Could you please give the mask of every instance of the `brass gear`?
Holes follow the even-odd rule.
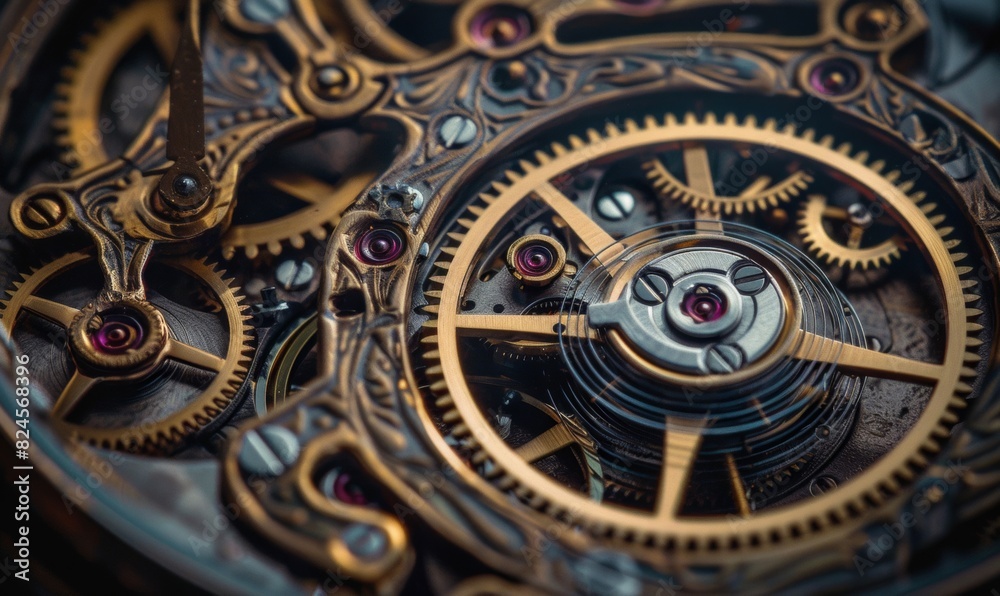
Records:
[[[813,129],[777,128],[772,119],[761,124],[752,116],[742,120],[731,114],[721,119],[711,114],[700,120],[689,115],[680,127],[675,116],[626,121],[621,127],[609,125],[604,133],[589,129],[585,139],[574,136],[567,145],[555,143],[550,152],[537,151],[534,161],[523,160],[469,206],[465,215],[457,220],[459,228],[448,234],[436,272],[429,276],[431,305],[424,309],[433,316],[425,324],[422,342],[430,348],[425,356],[431,401],[447,424],[444,430],[450,441],[473,450],[470,460],[489,469],[488,478],[498,489],[511,492],[533,508],[560,519],[568,517],[594,535],[672,550],[682,550],[718,563],[731,552],[780,547],[828,528],[842,527],[885,503],[928,464],[928,454],[936,452],[966,403],[976,371],[980,310],[965,306],[978,300],[970,267],[960,263],[966,258],[943,216],[934,216],[935,205],[923,203],[925,194],[913,191],[913,182],[900,182],[899,172],[882,173],[882,162],[871,163],[866,152],[855,153],[849,144],[834,145],[833,136],[818,137]],[[492,431],[464,380],[457,336],[474,337],[475,332],[556,337],[576,324],[556,317],[542,321],[515,321],[505,315],[463,315],[460,307],[463,288],[477,257],[498,224],[528,196],[542,200],[560,215],[594,254],[614,249],[618,245],[550,182],[595,158],[595,148],[608,155],[666,144],[709,140],[739,142],[771,142],[796,156],[807,157],[838,171],[849,171],[859,182],[876,186],[889,205],[911,224],[920,242],[927,245],[940,281],[948,324],[942,363],[920,363],[859,348],[846,365],[849,373],[911,379],[908,366],[922,368],[934,387],[924,413],[909,434],[887,455],[845,485],[802,504],[788,505],[762,516],[749,513],[734,524],[728,517],[687,519],[675,515],[604,507],[560,486],[520,458]],[[833,340],[798,357],[842,366]],[[697,428],[681,434],[678,447],[697,449]]]
[[[824,221],[831,217],[847,223],[848,218],[846,209],[829,207],[826,197],[819,195],[811,195],[803,202],[799,217],[799,232],[808,251],[827,264],[862,270],[886,266],[900,258],[905,246],[904,238],[897,235],[871,246],[861,246],[861,236],[864,229],[859,226],[853,226],[846,245],[830,236]]]
[[[84,172],[112,159],[102,141],[109,124],[102,121],[102,97],[121,61],[143,38],[151,39],[164,65],[171,63],[180,29],[180,10],[184,4],[171,0],[136,0],[96,24],[94,34],[83,37],[84,45],[70,54],[72,62],[64,71],[64,80],[58,87],[54,106],[56,141],[63,151],[62,161],[74,173]],[[222,237],[221,245],[223,257],[230,260],[241,253],[254,260],[264,252],[277,256],[288,246],[299,250],[305,246],[308,237],[322,242],[339,221],[342,213],[368,185],[375,175],[373,168],[352,168],[350,173],[333,186],[310,176],[292,172],[271,176],[263,181],[282,200],[294,200],[296,208],[269,220],[250,223],[235,222]],[[160,88],[167,89],[167,81],[161,81]]]
[[[180,30],[180,3],[169,0],[138,0],[128,5],[118,8],[106,18],[96,21],[91,34],[80,37],[83,45],[70,53],[71,64],[63,69],[63,81],[57,88],[57,96],[53,107],[56,142],[63,151],[62,161],[75,173],[89,170],[110,160],[103,143],[103,139],[109,127],[101,126],[103,94],[122,60],[145,37],[151,40],[165,65],[171,63]],[[158,81],[156,85],[165,90],[168,81]]]
[[[644,165],[649,180],[660,195],[665,198],[679,201],[697,211],[711,214],[738,215],[747,212],[763,211],[787,202],[803,193],[814,180],[808,172],[800,170],[777,182],[772,184],[770,179],[761,178],[742,194],[735,196],[719,196],[700,188],[694,188],[690,182],[686,184],[673,175],[658,157],[647,161]],[[680,126],[699,125],[700,121],[695,114],[689,113],[681,120],[672,115],[666,116],[669,126]],[[766,130],[778,132],[778,123],[771,118],[761,125]],[[705,116],[705,122],[718,123],[715,114],[710,113]],[[734,124],[733,116],[727,116],[726,121],[718,124],[728,126]],[[700,149],[696,146],[689,149]]]
[[[184,446],[192,436],[210,427],[235,404],[234,399],[247,377],[253,346],[248,310],[243,298],[218,268],[201,260],[186,258],[176,258],[157,262],[205,285],[222,308],[220,320],[224,317],[228,335],[225,339],[225,353],[221,356],[180,341],[168,325],[154,334],[163,336],[160,356],[150,361],[155,365],[132,376],[115,372],[106,372],[94,375],[80,367],[76,357],[72,358],[74,370],[62,391],[67,395],[71,390],[77,394],[73,401],[78,400],[99,385],[107,382],[130,381],[144,383],[164,373],[167,359],[181,364],[176,365],[216,374],[182,404],[157,419],[121,426],[95,426],[69,421],[57,413],[50,414],[55,425],[62,426],[68,435],[99,447],[141,453],[166,454]],[[77,267],[93,262],[93,255],[74,251],[25,274],[7,290],[7,298],[0,302],[0,323],[16,341],[15,331],[25,315],[39,317],[62,327],[73,340],[72,321],[94,307],[92,302],[80,309],[44,298],[40,294],[53,280]],[[142,302],[142,308],[159,317],[158,309],[147,302]],[[130,357],[137,350],[130,350],[118,358]],[[49,334],[48,342],[58,342],[57,336]]]

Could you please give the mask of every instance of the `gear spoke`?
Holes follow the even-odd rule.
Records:
[[[531,463],[535,462],[575,443],[575,438],[563,424],[557,424],[551,428],[515,449],[516,453],[523,459]]]
[[[793,356],[799,359],[834,364],[843,372],[848,373],[922,384],[935,384],[940,381],[945,373],[944,365],[928,363],[847,344],[843,342],[804,331],[800,331],[797,339],[798,349]]]
[[[67,384],[63,389],[58,398],[53,406],[51,413],[53,417],[64,418],[74,409],[85,394],[99,382],[99,380],[88,376],[76,369]]]
[[[742,517],[749,517],[751,511],[746,489],[743,479],[739,471],[733,453],[726,454],[726,464],[729,477],[732,488],[732,494],[739,513]]]
[[[298,200],[311,205],[325,202],[331,197],[337,194],[338,189],[312,176],[297,173],[280,176],[273,176],[267,179],[268,186],[285,193]]]
[[[742,198],[748,198],[763,192],[769,188],[772,182],[771,178],[767,176],[759,176],[749,185],[738,196]]]
[[[174,340],[170,340],[167,345],[166,352],[167,357],[179,362],[204,370],[214,372],[219,372],[225,367],[225,359],[190,345]]]
[[[663,464],[657,496],[655,515],[658,519],[667,520],[676,518],[683,503],[683,499],[688,486],[690,473],[698,456],[702,439],[701,429],[704,422],[694,425],[667,418],[665,432],[663,452]]]
[[[684,167],[688,185],[696,191],[710,197],[715,197],[714,183],[707,151],[704,145],[699,144],[684,148],[683,155]],[[698,231],[713,232],[723,232],[719,210],[701,209],[696,212],[697,221],[694,226]]]
[[[81,314],[79,310],[56,302],[35,296],[31,296],[26,299],[23,308],[38,316],[50,321],[64,328],[68,328],[73,322],[76,317]]]
[[[461,335],[484,335],[497,338],[504,337],[515,339],[545,339],[556,341],[560,335],[596,338],[596,333],[585,326],[583,315],[544,314],[540,315],[491,315],[461,314],[456,317],[456,328]]]
[[[544,182],[537,187],[534,192],[565,221],[567,225],[580,239],[588,250],[595,255],[603,251],[607,254],[609,259],[623,250],[612,236],[578,207],[564,194],[549,182]]]

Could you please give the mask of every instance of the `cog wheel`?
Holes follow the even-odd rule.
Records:
[[[863,205],[857,204],[844,208],[829,205],[828,200],[823,195],[811,195],[802,204],[799,219],[799,230],[805,245],[810,252],[827,264],[855,269],[865,270],[886,266],[900,258],[905,246],[905,238],[898,234],[875,244],[863,246],[867,229],[873,224],[872,216]],[[844,240],[840,241],[831,236],[829,228],[835,228],[835,222],[839,222],[844,230]]]
[[[253,260],[264,254],[279,255],[287,247],[302,249],[309,238],[322,242],[339,221],[342,213],[369,184],[391,153],[372,135],[361,135],[350,129],[338,129],[306,142],[281,149],[248,175],[238,191],[240,198],[233,215],[233,223],[221,240],[223,258],[230,259],[242,254]],[[124,118],[120,112],[135,113],[143,108],[112,104],[111,115],[103,102],[109,90],[114,91],[119,72],[129,73],[128,57],[148,40],[162,65],[171,63],[179,32],[179,3],[172,0],[137,0],[95,25],[95,34],[84,37],[84,47],[73,52],[54,106],[56,139],[63,152],[62,162],[75,174],[105,164],[133,138],[140,131],[131,124],[144,118]],[[309,167],[322,155],[328,165],[333,162],[344,175],[324,178],[309,172]],[[154,80],[155,87],[142,104],[148,108],[167,87],[167,80]],[[151,73],[142,69],[133,84],[124,86],[145,91]]]
[[[715,214],[736,215],[769,209],[789,201],[806,190],[814,180],[807,171],[797,170],[776,183],[767,175],[761,175],[736,196],[716,195],[713,183],[706,185],[706,180],[711,183],[712,173],[706,168],[692,168],[685,165],[688,177],[687,183],[683,182],[667,167],[662,159],[658,157],[647,161],[644,165],[649,180],[662,197],[679,201],[697,211]],[[698,142],[682,147],[684,163],[692,161],[708,164],[706,145]],[[667,116],[671,126],[686,126],[699,124],[698,118],[689,112],[681,122],[674,116]],[[773,119],[763,124],[765,129],[776,130],[778,126]],[[715,115],[710,113],[706,117],[706,122],[717,123]],[[720,126],[730,126],[732,122],[730,118]]]
[[[108,137],[113,133],[137,133],[139,129],[123,130],[132,120],[118,114],[102,126],[104,96],[124,59],[144,41],[150,41],[160,63],[166,65],[171,63],[180,30],[180,4],[171,0],[138,0],[115,10],[110,16],[95,23],[92,34],[81,37],[83,46],[70,53],[71,63],[63,71],[63,81],[57,88],[53,123],[56,133],[56,141],[63,152],[62,161],[75,172],[86,171],[107,162],[111,157],[108,153]],[[154,93],[166,89],[167,80],[159,80],[159,73],[156,81],[149,81]],[[128,99],[134,103],[122,106],[121,111],[137,109],[133,99]],[[143,105],[148,106],[148,93],[144,93]],[[150,73],[144,71],[141,78]]]
[[[40,397],[55,425],[63,426],[67,434],[99,447],[141,453],[166,454],[187,446],[195,436],[214,427],[232,406],[247,377],[253,343],[243,298],[221,271],[201,260],[182,258],[159,261],[147,265],[148,300],[126,298],[104,306],[98,299],[101,276],[94,256],[78,251],[63,256],[25,274],[8,291],[0,312],[0,321],[19,347],[40,368],[44,365],[50,372],[36,380],[52,399]],[[203,306],[206,293],[221,310]]]
[[[953,226],[898,172],[882,172],[884,164],[814,131],[734,115],[678,118],[669,116],[609,126],[604,134],[594,130],[521,162],[477,196],[441,235],[437,265],[426,277],[429,314],[420,341],[431,348],[424,356],[428,404],[444,423],[441,430],[450,443],[472,451],[468,459],[481,465],[487,479],[532,507],[560,519],[568,515],[594,535],[695,554],[707,561],[724,560],[727,552],[786,545],[814,533],[840,528],[885,504],[921,471],[958,419],[979,363],[980,310],[969,306],[979,299]],[[703,146],[705,142],[772,145],[794,163],[807,163],[833,185],[847,177],[861,187],[874,189],[918,245],[939,285],[941,308],[949,322],[937,356],[882,353],[868,346],[853,306],[807,255],[775,236],[723,221],[709,228],[668,223],[621,238],[609,233],[571,198],[572,173],[603,155],[629,159],[675,147]],[[546,366],[546,379],[559,376],[559,365],[580,396],[576,401],[552,399],[559,412],[573,417],[590,432],[601,449],[620,449],[624,467],[653,462],[659,469],[650,509],[608,506],[556,482],[504,442],[489,419],[490,406],[480,387],[489,368],[470,347],[487,341],[528,339],[559,344],[560,361]],[[462,306],[495,239],[502,237],[513,215],[539,205],[564,221],[575,236],[574,256],[584,263],[561,304],[586,304],[586,308],[564,308],[554,314],[507,314]],[[769,496],[762,511],[749,507],[747,490],[768,491],[782,479],[830,455],[803,455],[811,449],[830,450],[848,433],[863,379],[882,379],[929,388],[926,405],[903,439],[848,482],[806,500],[786,502]],[[730,321],[721,317],[735,310],[712,305],[737,303],[698,287],[681,296],[683,306],[693,297],[689,318],[661,325],[650,304],[668,305],[673,285],[656,282],[657,266],[707,278],[728,270],[738,291],[757,293],[767,286],[784,306],[773,315]],[[741,362],[747,352],[719,352],[707,372],[693,374],[671,359],[675,350],[662,347],[675,330],[707,321],[710,325],[690,331],[714,347],[724,330],[750,324],[754,338],[775,337],[756,360]],[[691,479],[710,477],[731,484],[731,514],[691,512]],[[765,208],[806,189],[807,178],[799,176],[786,190],[761,201],[714,204],[723,213]],[[729,402],[751,423],[728,426],[720,416]],[[856,387],[838,401],[821,388],[842,382]],[[621,301],[636,306],[637,325],[626,326]],[[665,329],[647,351],[639,351],[651,329]],[[707,461],[729,462],[728,468],[704,471],[697,467]],[[794,319],[786,344],[776,321]],[[707,171],[703,151],[688,167]],[[790,277],[759,281],[772,269]],[[754,444],[751,456],[743,452],[748,441]],[[562,439],[553,450],[574,444]],[[640,442],[647,434],[660,443]]]

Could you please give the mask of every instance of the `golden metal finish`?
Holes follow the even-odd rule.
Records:
[[[173,0],[139,0],[116,13],[95,32],[75,55],[75,64],[66,70],[65,82],[59,87],[60,97],[56,104],[55,126],[58,133],[57,140],[64,150],[63,161],[71,166],[73,172],[80,173],[111,161],[115,157],[108,154],[103,140],[110,121],[103,115],[102,98],[119,64],[144,39],[151,39],[163,64],[170,64],[175,51],[180,30],[178,3]],[[334,186],[301,172],[276,175],[265,181],[269,186],[302,202],[301,208],[271,220],[255,223],[238,223],[229,227],[221,239],[223,254],[228,260],[242,253],[254,260],[263,253],[278,255],[288,246],[301,249],[310,237],[322,242],[337,223],[341,215],[377,175],[373,169],[362,168],[350,173]],[[154,92],[165,90],[166,81],[162,81]]]
[[[671,545],[697,551],[700,560],[717,560],[727,549],[746,549],[783,542],[849,519],[883,500],[925,464],[924,451],[935,449],[965,401],[960,397],[970,391],[969,379],[975,373],[965,365],[978,325],[968,322],[980,312],[964,305],[976,297],[965,293],[967,268],[957,266],[956,242],[944,239],[951,231],[936,217],[932,220],[921,206],[922,194],[908,194],[909,186],[896,186],[897,174],[884,174],[868,166],[865,155],[855,155],[848,144],[835,147],[831,138],[816,139],[814,132],[776,127],[773,121],[739,120],[731,115],[720,119],[710,114],[701,120],[690,115],[681,121],[671,115],[639,123],[628,121],[622,128],[610,127],[607,135],[590,132],[601,154],[609,155],[671,144],[726,143],[775,144],[782,152],[847,176],[883,199],[891,211],[912,230],[913,240],[933,268],[944,304],[944,356],[940,362],[924,362],[845,345],[835,340],[797,332],[785,357],[831,363],[845,373],[901,380],[932,386],[931,398],[912,431],[886,456],[848,484],[812,500],[761,513],[749,512],[737,527],[721,517],[686,518],[676,513],[677,491],[696,454],[699,434],[696,430],[679,430],[668,420],[664,476],[655,515],[616,507],[602,506],[559,485],[533,467],[494,433],[472,396],[461,366],[458,337],[476,334],[550,336],[558,317],[527,317],[518,325],[516,315],[497,317],[460,314],[461,297],[480,250],[506,216],[534,196],[568,222],[583,246],[595,253],[616,244],[600,226],[577,211],[552,184],[553,179],[595,158],[595,147],[582,144],[552,156],[539,154],[539,164],[521,165],[526,174],[508,173],[506,182],[496,185],[496,196],[483,196],[484,203],[457,241],[439,279],[440,302],[427,329],[437,346],[428,373],[442,403],[462,422],[451,431],[456,440],[467,440],[519,490],[532,495],[531,503],[556,517],[575,511],[575,522],[597,533],[608,533],[640,544]],[[707,550],[710,544],[725,545],[721,552]],[[697,153],[691,153],[690,169],[697,165]],[[565,321],[567,329],[580,328],[579,323]]]
[[[14,333],[22,317],[33,315],[41,317],[65,328],[70,337],[71,355],[77,367],[51,409],[52,421],[67,434],[100,447],[148,453],[167,453],[183,445],[189,436],[208,426],[230,406],[248,371],[252,343],[245,306],[242,298],[217,269],[203,262],[191,259],[178,259],[165,262],[172,268],[192,276],[208,286],[224,312],[229,333],[225,354],[219,356],[175,339],[157,309],[145,301],[126,304],[133,312],[142,313],[151,326],[146,329],[150,337],[137,349],[118,356],[110,356],[95,351],[88,332],[88,322],[95,316],[93,303],[80,310],[39,297],[37,293],[60,274],[91,260],[93,256],[83,253],[70,253],[27,274],[8,291],[9,297],[3,304],[1,322],[8,333]],[[160,368],[167,359],[216,374],[182,409],[142,427],[100,428],[74,423],[65,419],[95,385],[106,382],[147,378]]]
[[[526,285],[533,286],[544,286],[551,283],[563,275],[566,265],[566,252],[562,245],[548,236],[540,234],[534,234],[518,238],[509,248],[506,257],[508,269],[512,275]],[[519,252],[532,245],[538,245],[546,248],[553,259],[550,268],[542,273],[533,275],[529,273],[521,272],[517,264]]]
[[[745,212],[751,213],[775,207],[790,200],[807,189],[813,178],[806,172],[798,171],[774,185],[768,177],[759,177],[738,196],[719,196],[715,194],[713,178],[705,147],[701,145],[692,145],[683,150],[687,184],[683,183],[670,173],[659,158],[646,163],[647,174],[654,186],[664,197],[680,201],[706,216],[716,218],[720,215],[738,215]]]
[[[905,247],[904,238],[898,234],[877,244],[862,247],[865,228],[850,223],[846,209],[829,206],[825,197],[818,195],[812,195],[803,203],[799,219],[799,229],[808,250],[818,258],[830,264],[850,268],[865,270],[889,265],[900,257]],[[850,226],[850,234],[845,243],[836,240],[830,236],[825,224],[825,220],[831,220],[833,225]]]

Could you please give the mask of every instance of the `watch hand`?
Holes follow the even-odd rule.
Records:
[[[208,199],[212,189],[212,182],[198,162],[206,153],[203,62],[200,44],[200,0],[189,0],[188,17],[182,31],[171,74],[166,155],[175,163],[161,180],[160,191],[163,201],[182,217],[200,209]]]

